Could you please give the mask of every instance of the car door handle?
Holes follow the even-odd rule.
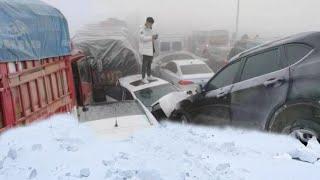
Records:
[[[229,93],[225,91],[222,92],[220,92],[217,96],[217,98],[220,98],[225,96]]]
[[[282,83],[284,80],[285,79],[273,78],[271,79],[270,79],[264,82],[263,85],[266,87],[268,87],[277,83]]]

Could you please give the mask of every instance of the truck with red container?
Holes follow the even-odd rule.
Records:
[[[27,124],[36,120],[47,117],[55,113],[72,111],[76,104],[77,98],[76,89],[80,92],[83,88],[86,94],[90,95],[90,84],[80,83],[79,88],[74,87],[74,76],[71,63],[80,61],[86,57],[82,54],[76,53],[71,56],[71,45],[69,31],[67,21],[60,11],[40,1],[36,0],[23,1],[21,0],[0,0],[0,100],[0,133],[12,127]]]

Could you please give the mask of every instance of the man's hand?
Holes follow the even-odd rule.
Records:
[[[154,35],[153,36],[153,40],[157,40],[158,38],[158,34]]]

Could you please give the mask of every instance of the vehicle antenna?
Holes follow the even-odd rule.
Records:
[[[115,119],[116,117],[115,122],[115,127],[118,127],[118,123],[117,114],[117,105],[119,104],[115,104],[114,108],[115,112]]]

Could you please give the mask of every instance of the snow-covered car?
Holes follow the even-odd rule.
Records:
[[[152,106],[160,99],[164,96],[170,93],[180,91],[179,89],[170,83],[164,80],[155,77],[154,80],[147,84],[142,83],[141,80],[141,75],[131,75],[133,76],[129,76],[122,78],[119,79],[119,83],[122,89],[130,94],[133,99],[138,99],[144,106],[150,110],[152,110]]]
[[[129,101],[125,101],[109,103],[102,103],[88,106],[79,111],[79,122],[89,127],[98,136],[109,139],[124,139],[129,137],[135,133],[143,129],[151,128],[158,125],[157,120],[153,116],[141,103],[136,100]]]
[[[214,73],[206,63],[201,60],[193,59],[195,60],[175,60],[161,65],[160,68],[159,73],[159,77],[171,83],[172,83],[181,89],[194,91],[197,89],[198,85],[200,85],[204,86],[214,74]]]
[[[218,72],[202,89],[202,91],[181,101],[172,109],[165,114],[172,112],[170,116],[176,119],[187,121],[198,124],[226,126],[227,125],[264,130],[279,133],[291,134],[299,139],[304,143],[308,142],[311,138],[320,137],[320,92],[319,88],[320,80],[320,75],[319,71],[320,67],[320,32],[311,32],[291,36],[277,41],[271,42],[245,52],[237,56],[227,65]],[[166,112],[166,107],[162,109]]]

